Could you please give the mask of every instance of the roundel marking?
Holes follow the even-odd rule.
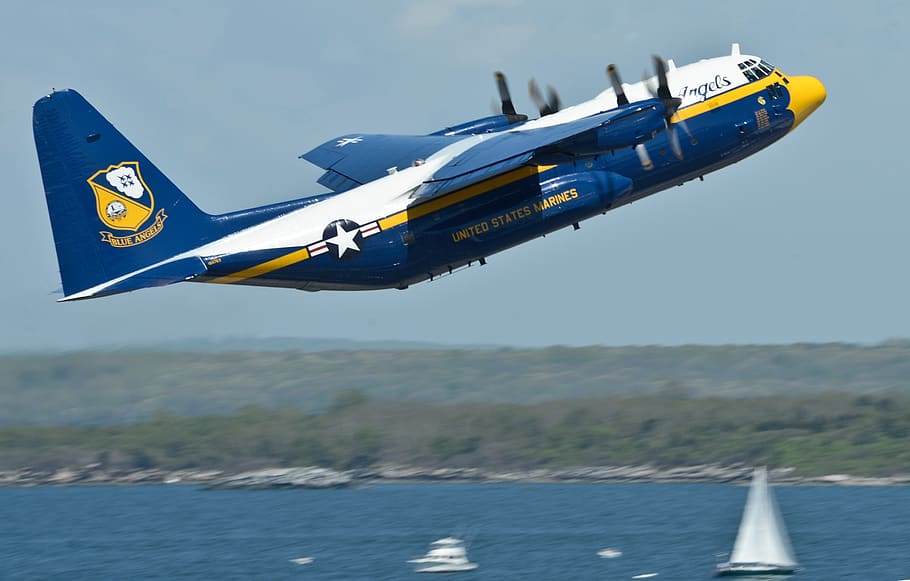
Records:
[[[354,258],[360,253],[363,237],[360,231],[360,225],[351,220],[345,219],[333,221],[326,226],[323,232],[323,238],[327,244],[329,252],[336,258],[342,260],[348,260]]]

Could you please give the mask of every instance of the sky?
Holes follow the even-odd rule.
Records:
[[[165,1],[144,3],[11,0],[0,23],[0,237],[4,269],[0,297],[0,352],[125,347],[195,339],[298,337],[526,346],[580,345],[776,343],[840,341],[870,343],[910,335],[910,269],[907,264],[910,206],[905,177],[908,128],[910,2],[811,1],[646,3],[629,1],[521,2],[508,0],[275,2]],[[534,111],[524,89],[529,78],[557,87],[564,104],[588,100],[607,87],[606,64],[616,62],[626,80],[638,79],[655,53],[681,64],[729,53],[732,41],[791,75],[811,74],[827,85],[828,101],[798,129],[773,146],[731,167],[585,222],[578,232],[567,229],[488,258],[488,264],[403,290],[316,293],[224,285],[181,284],[88,301],[58,303],[59,276],[31,129],[31,105],[53,88],[75,87],[206,212],[220,213],[322,192],[316,181],[321,171],[296,157],[332,137],[352,132],[424,133],[490,113],[496,69],[507,73],[519,112]]]

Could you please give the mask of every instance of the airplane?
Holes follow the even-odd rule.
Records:
[[[501,102],[499,113],[422,135],[349,133],[330,140],[300,156],[325,171],[317,181],[330,191],[309,197],[218,215],[206,214],[75,90],[56,90],[37,101],[33,110],[33,129],[63,288],[62,302],[93,298],[185,281],[290,288],[310,291],[400,289],[485,261],[491,255],[606,212],[738,162],[772,144],[800,125],[826,98],[825,86],[813,76],[789,76],[758,56],[743,54],[735,43],[730,54],[681,66],[654,55],[655,75],[634,84],[623,83],[615,66],[606,67],[609,87],[591,100],[564,109],[554,89],[544,95],[533,81],[528,88],[541,116],[532,120],[516,111],[504,75],[495,73]]]

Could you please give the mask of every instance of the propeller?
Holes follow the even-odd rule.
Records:
[[[505,76],[501,71],[495,71],[495,77],[498,91],[501,101],[501,113],[505,115],[516,115],[517,113],[511,98],[510,93]]]
[[[646,80],[645,84],[649,91],[653,97],[661,100],[665,109],[665,120],[667,127],[670,146],[677,158],[682,159],[683,155],[677,131],[675,125],[671,121],[671,119],[678,109],[682,101],[680,98],[673,97],[668,84],[666,73],[666,65],[663,59],[657,55],[653,55],[653,61],[657,73],[658,85],[656,89]],[[689,128],[683,126],[687,133]]]
[[[629,104],[629,101],[624,92],[621,80],[619,76],[617,68],[614,64],[609,64],[607,68],[607,73],[617,99],[617,105],[621,106]]]
[[[507,82],[504,74],[500,71],[496,71],[494,75],[501,103],[498,112],[494,104],[494,112],[503,114],[509,118],[509,123],[519,123],[527,120],[527,116],[522,114],[518,114],[513,104]]]
[[[551,86],[547,86],[547,95],[545,99],[541,93],[533,77],[529,82],[528,88],[530,97],[537,107],[541,117],[555,113],[560,110],[561,102],[556,90]]]

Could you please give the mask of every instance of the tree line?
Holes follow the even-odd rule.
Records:
[[[870,395],[831,393],[795,397],[707,398],[696,399],[666,396],[610,397],[529,404],[486,404],[375,400],[359,389],[338,391],[322,413],[247,405],[231,414],[184,417],[168,412],[155,412],[147,419],[129,424],[85,426],[0,426],[0,469],[34,468],[47,469],[96,463],[107,469],[216,469],[235,471],[265,467],[315,465],[343,469],[367,468],[383,464],[449,467],[469,466],[493,470],[647,464],[666,467],[711,463],[764,463],[774,467],[793,467],[803,475],[838,473],[873,476],[910,473],[910,398],[898,393]]]
[[[558,400],[652,395],[673,398],[752,397],[806,395],[835,391],[859,394],[910,393],[910,341],[896,340],[876,345],[828,344],[694,346],[662,347],[554,347],[538,349],[422,349],[306,351],[239,351],[206,353],[136,350],[0,356],[0,425],[109,425],[143,422],[161,411],[180,416],[229,415],[246,406],[324,413],[340,391],[357,388],[373,400],[457,403],[537,403]]]

